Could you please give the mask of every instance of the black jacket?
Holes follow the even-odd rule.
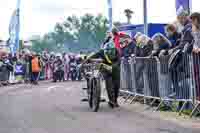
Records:
[[[185,52],[191,52],[193,47],[192,44],[193,46],[193,41],[194,39],[192,33],[192,24],[190,23],[188,24],[184,27],[184,28],[182,32],[182,35],[179,45],[175,47],[175,49],[179,49],[184,50],[185,48]]]
[[[133,40],[130,44],[127,44],[129,45],[123,48],[122,49],[122,55],[121,56],[126,58],[131,56],[133,53],[134,55],[136,44]]]
[[[146,57],[150,55],[151,55],[151,54],[153,50],[153,42],[151,41],[149,41],[148,44],[143,46],[144,47],[138,47],[138,45],[135,49],[135,55],[139,57]]]

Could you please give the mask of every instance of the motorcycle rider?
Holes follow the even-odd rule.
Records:
[[[120,60],[118,50],[115,48],[113,40],[111,36],[109,34],[105,40],[105,41],[98,52],[94,53],[93,53],[87,57],[87,58],[83,63],[83,64],[89,61],[91,61],[97,59],[97,60],[100,59],[102,60],[102,63],[99,63],[99,68],[104,77],[106,84],[106,88],[109,100],[108,104],[111,108],[118,107],[119,107],[118,101],[117,100],[119,92],[120,84]]]

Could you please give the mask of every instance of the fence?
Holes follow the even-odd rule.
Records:
[[[193,109],[191,116],[200,111],[198,107],[200,106],[200,101],[199,103],[200,97],[200,54],[196,54],[190,55],[181,53],[180,55],[176,54],[177,57],[172,59],[169,55],[158,57],[160,58],[154,57],[139,57],[121,58],[121,92],[125,98],[125,102],[130,101],[131,105],[135,100],[139,98],[145,101],[143,102],[152,106],[156,104],[156,110],[159,110],[162,105],[166,106],[172,109],[174,105],[174,103],[178,103],[177,108],[180,114],[181,114],[183,110],[188,109]]]

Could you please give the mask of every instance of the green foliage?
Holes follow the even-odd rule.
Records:
[[[108,23],[107,19],[103,16],[102,15],[94,16],[90,14],[86,14],[80,18],[76,16],[69,16],[65,21],[61,23],[57,23],[54,28],[54,31],[46,34],[42,38],[40,37],[33,39],[32,44],[33,44],[32,49],[33,50],[37,52],[40,52],[44,50],[52,51],[57,52],[61,52],[65,51],[68,52],[91,51],[99,49],[101,43],[105,36],[105,34],[108,28]]]

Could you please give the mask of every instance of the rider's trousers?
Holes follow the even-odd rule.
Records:
[[[110,102],[115,103],[117,103],[118,95],[119,95],[120,81],[120,69],[118,64],[114,65],[112,65],[112,74],[110,71],[102,70],[102,72],[104,76],[106,82],[106,86],[108,97]]]

